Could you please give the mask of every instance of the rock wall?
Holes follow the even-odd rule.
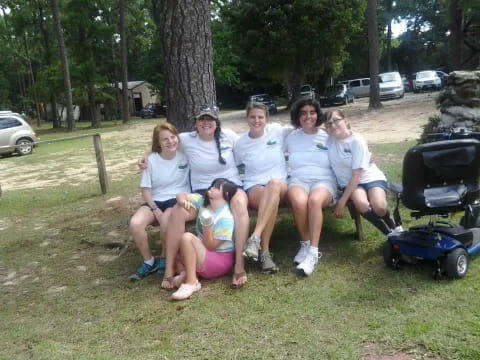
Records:
[[[442,91],[437,99],[437,103],[441,113],[438,127],[442,127],[446,128],[453,127],[465,127],[475,131],[480,131],[480,71],[456,71],[449,74],[447,81],[447,86]]]

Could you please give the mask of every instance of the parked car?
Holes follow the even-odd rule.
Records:
[[[348,80],[346,84],[351,90],[355,97],[356,98],[364,97],[368,97],[370,93],[370,79],[368,78],[360,78],[358,79],[354,79]]]
[[[37,144],[36,144],[39,140],[30,125],[24,120],[20,114],[9,111],[0,111],[0,154],[7,155],[16,152],[20,155],[27,155],[32,153],[33,149]],[[19,147],[15,147],[16,144]]]
[[[448,74],[442,71],[438,70],[435,71],[438,77],[440,78],[441,82],[441,88],[445,87],[447,82]]]
[[[300,89],[300,96],[306,98],[312,99],[312,100],[316,98],[315,89],[310,85],[302,85]]]
[[[142,118],[151,117],[151,118],[163,115],[167,114],[166,113],[166,107],[164,104],[151,103],[147,105],[140,111],[140,115]]]
[[[380,99],[382,100],[399,98],[403,98],[404,94],[404,85],[401,77],[398,72],[388,72],[379,74],[380,81],[379,82],[379,89]]]
[[[436,72],[431,70],[421,71],[416,73],[413,82],[413,90],[417,93],[422,90],[429,89],[440,90],[442,83]]]
[[[334,84],[336,85],[331,85],[327,87],[324,95],[320,97],[320,102],[322,106],[326,106],[338,104],[346,104],[354,102],[354,96],[350,88],[349,88],[344,84]]]
[[[257,94],[249,97],[249,102],[254,102],[263,104],[267,106],[270,114],[274,114],[277,113],[277,107],[275,102],[272,96],[268,94]]]

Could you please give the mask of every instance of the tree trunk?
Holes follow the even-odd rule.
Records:
[[[387,28],[386,48],[387,68],[388,72],[392,71],[391,51],[392,33],[392,24],[393,18],[392,14],[393,0],[387,0],[386,5]]]
[[[55,24],[57,40],[59,45],[60,57],[64,81],[64,86],[65,98],[67,110],[67,121],[68,131],[75,131],[75,122],[73,112],[73,103],[71,85],[69,69],[68,60],[67,50],[65,44],[63,36],[63,32],[60,19],[58,4],[58,0],[50,0],[51,5]]]
[[[450,20],[451,18],[450,27],[450,55],[449,53],[450,61],[450,71],[460,70],[462,61],[463,34],[462,29],[462,15],[461,5],[459,0],[452,0],[450,4]]]
[[[378,36],[377,17],[376,12],[377,4],[376,0],[368,0],[367,8],[368,18],[368,32],[369,52],[370,94],[369,109],[378,109],[383,107],[380,101],[379,90],[379,51]]]
[[[50,96],[51,116],[52,120],[53,128],[60,128],[61,126],[61,121],[58,116],[57,111],[57,103],[56,98],[54,94],[51,94]]]
[[[127,50],[127,41],[126,22],[125,15],[126,7],[125,0],[120,0],[119,9],[120,7],[120,25],[121,47],[121,57],[122,79],[122,102],[121,100],[122,108],[122,122],[126,124],[129,120],[129,104],[128,97],[129,93],[128,88],[128,73]]]
[[[88,86],[87,84],[88,98],[88,108],[90,113],[91,125],[92,128],[100,128],[100,121],[97,117],[96,107],[95,100],[95,93],[94,84],[92,79],[89,79]]]
[[[216,103],[216,97],[215,82],[213,70],[213,53],[210,20],[210,2],[206,0],[153,0],[158,17],[154,16],[159,22],[158,26],[162,43],[162,54],[164,66],[165,88],[167,107],[167,119],[178,127],[179,131],[191,130],[194,116],[201,105],[212,105]]]

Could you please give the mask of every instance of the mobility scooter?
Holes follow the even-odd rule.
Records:
[[[471,137],[457,131],[451,131],[450,136],[451,140],[442,140],[418,145],[410,149],[404,157],[402,177],[402,184],[392,184],[391,189],[396,199],[394,214],[395,220],[401,225],[399,208],[400,200],[410,211],[413,218],[429,217],[429,224],[412,226],[408,230],[389,234],[383,248],[383,257],[387,266],[398,269],[400,262],[411,263],[421,259],[433,261],[436,265],[433,275],[437,280],[444,275],[450,278],[462,278],[466,275],[471,257],[480,252],[480,204],[478,200],[480,193],[479,181],[480,173],[480,141]],[[453,214],[463,211],[463,216],[458,224],[444,220]]]

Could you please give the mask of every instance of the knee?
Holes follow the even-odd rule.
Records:
[[[186,232],[182,235],[180,243],[183,245],[185,245],[191,243],[192,239],[192,234],[190,232]]]
[[[129,233],[132,234],[138,233],[140,231],[146,230],[145,229],[140,221],[136,219],[138,218],[134,217],[130,220],[129,227]]]
[[[235,217],[242,216],[248,216],[247,202],[245,199],[238,197],[239,198],[235,197],[231,199],[230,205],[231,209]]]
[[[382,217],[386,215],[387,211],[387,207],[386,204],[372,204],[372,209],[374,213],[378,216]]]
[[[354,202],[353,205],[358,212],[362,214],[367,213],[370,208],[370,204],[367,202]]]
[[[277,179],[273,179],[269,181],[267,185],[267,189],[273,194],[279,194],[281,191],[284,186],[285,188],[285,183],[281,180]]]

